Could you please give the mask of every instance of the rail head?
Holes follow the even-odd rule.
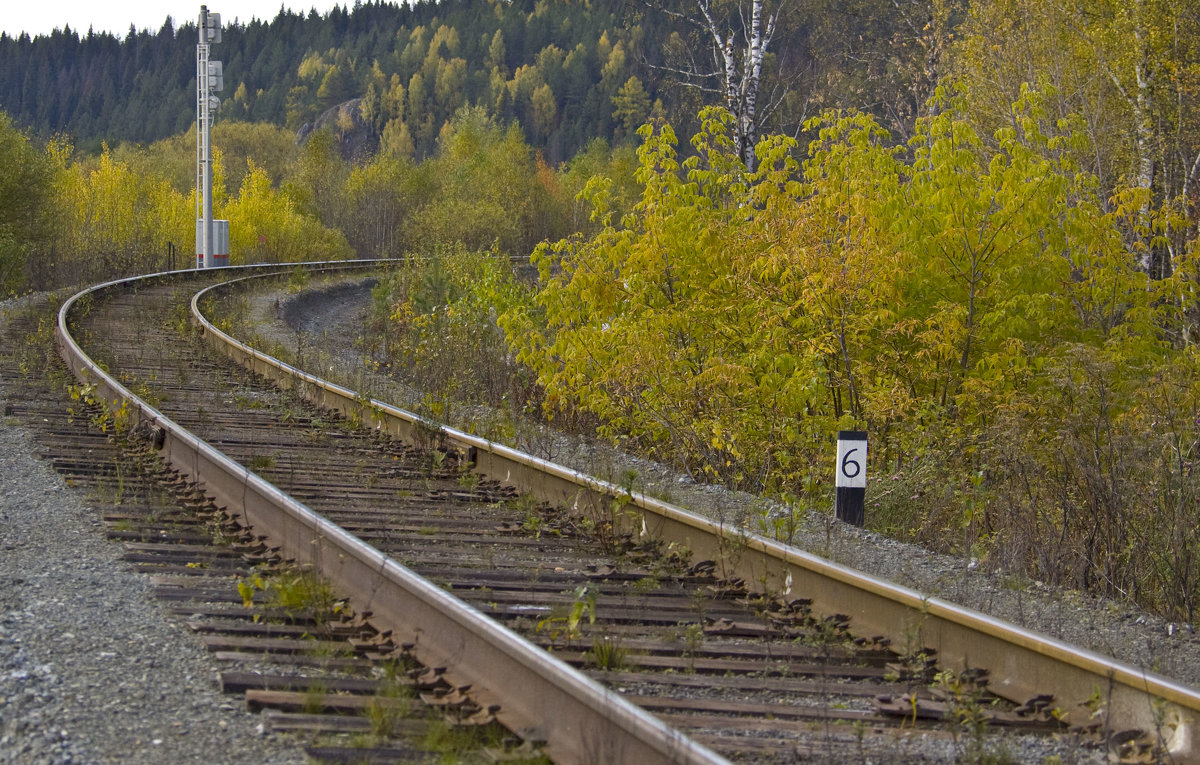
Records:
[[[162,429],[161,456],[176,469],[195,480],[216,503],[242,517],[286,557],[314,566],[361,611],[370,611],[381,626],[414,645],[413,652],[425,664],[451,667],[447,672],[463,683],[472,683],[483,700],[500,704],[499,719],[511,728],[543,742],[556,761],[579,763],[607,762],[724,763],[724,759],[495,622],[303,505],[211,446],[132,393],[84,352],[70,330],[72,312],[87,295],[132,288],[163,278],[186,278],[198,272],[182,271],[112,281],[81,291],[66,301],[59,312],[56,335],[61,355],[78,379],[93,385],[110,408],[124,407],[132,419]]]
[[[887,636],[898,646],[918,632],[923,646],[934,649],[945,667],[985,667],[993,676],[992,690],[1019,703],[1051,689],[1066,719],[1080,723],[1100,706],[1122,727],[1157,731],[1176,761],[1200,762],[1200,744],[1194,741],[1200,712],[1200,692],[1168,678],[1012,624],[983,613],[843,566],[790,546],[738,529],[731,529],[666,502],[436,422],[300,370],[231,337],[208,321],[199,310],[199,301],[212,287],[193,297],[193,315],[214,347],[283,385],[295,387],[315,402],[373,422],[378,428],[404,435],[436,438],[473,456],[478,470],[490,476],[516,483],[545,501],[562,502],[574,508],[612,508],[615,499],[624,506],[617,516],[634,532],[651,534],[722,563],[726,573],[739,575],[749,584],[769,593],[800,592],[828,613],[850,613],[862,632]]]

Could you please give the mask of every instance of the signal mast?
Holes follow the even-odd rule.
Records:
[[[211,128],[214,113],[221,101],[213,93],[223,91],[222,61],[210,60],[209,45],[221,42],[221,27],[220,14],[211,12],[202,4],[199,19],[199,41],[197,47],[197,214],[196,237],[196,267],[201,268],[228,265],[229,243],[228,220],[212,220],[212,161]]]

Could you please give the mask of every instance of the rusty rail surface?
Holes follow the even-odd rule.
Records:
[[[444,425],[304,372],[228,336],[200,314],[199,301],[214,286],[193,296],[192,313],[213,348],[285,388],[294,389],[314,404],[341,412],[401,438],[434,438],[469,455],[479,473],[520,487],[543,501],[606,513],[627,530],[681,545],[698,557],[718,560],[723,575],[741,577],[750,586],[766,593],[796,593],[812,600],[814,612],[849,614],[861,634],[881,634],[900,644],[916,633],[920,645],[936,650],[941,663],[948,668],[978,667],[990,671],[992,692],[1018,702],[1049,690],[1071,723],[1082,724],[1098,705],[1114,724],[1156,733],[1175,761],[1200,762],[1200,742],[1195,741],[1200,713],[1200,692],[1170,679],[1011,624],[957,604],[838,565],[820,557],[740,529],[729,528],[662,501]]]
[[[725,760],[476,611],[336,525],[329,522],[200,439],[139,398],[84,353],[70,331],[71,317],[85,296],[134,288],[157,279],[213,275],[211,271],[185,271],[119,280],[92,287],[73,296],[60,309],[56,334],[60,353],[77,378],[96,387],[96,393],[131,424],[144,423],[155,429],[160,455],[169,464],[198,483],[208,495],[261,534],[286,557],[314,566],[360,611],[371,611],[375,621],[403,640],[414,643],[413,654],[426,665],[449,665],[457,683],[471,684],[483,704],[499,703],[498,719],[528,739],[545,740],[545,750],[557,761],[572,763],[621,762],[720,763]],[[379,263],[358,261],[333,264],[301,264],[322,270],[376,267]],[[281,268],[241,267],[245,270],[277,274],[297,266]],[[214,338],[216,329],[206,323],[204,333]],[[220,272],[238,273],[235,267]]]

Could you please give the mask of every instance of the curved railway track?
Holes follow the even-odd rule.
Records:
[[[323,636],[348,642],[345,683],[321,686],[326,699],[379,691],[380,680],[354,684],[356,661],[420,661],[425,695],[435,706],[456,708],[459,723],[497,720],[524,740],[525,748],[565,762],[688,762],[954,758],[963,732],[946,718],[971,721],[974,731],[1016,729],[1047,739],[1098,725],[1080,704],[1097,699],[1128,741],[1139,728],[1157,751],[1194,760],[1190,736],[1200,697],[1192,690],[753,536],[734,533],[668,505],[433,423],[290,368],[231,339],[201,315],[199,287],[254,272],[223,269],[110,283],[78,295],[62,307],[58,329],[61,354],[92,396],[111,407],[113,420],[142,438],[144,458],[163,461],[159,481],[198,507],[213,504],[203,522],[240,541],[233,553],[206,553],[186,546],[214,535],[209,527],[189,536],[183,518],[158,519],[159,540],[136,539],[165,596],[177,598],[221,659],[259,670],[226,672],[227,687],[250,691],[248,701],[282,711],[278,728],[303,724],[313,693],[298,671],[265,675],[258,665],[265,639],[282,655],[298,656],[297,642]],[[358,615],[311,624],[249,618],[256,569],[282,558],[318,572]],[[180,332],[194,319],[206,344],[240,363],[218,362]],[[206,556],[209,588],[197,584],[196,558]],[[935,658],[949,672],[931,685]],[[277,384],[313,403],[280,395]],[[238,629],[261,642],[238,642]]]

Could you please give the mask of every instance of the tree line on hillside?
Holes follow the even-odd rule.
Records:
[[[694,74],[711,66],[712,34],[692,23],[700,14],[692,0],[670,0],[660,5],[569,0],[445,0],[410,4],[370,2],[304,15],[282,10],[273,20],[233,20],[233,9],[226,10],[223,39],[211,55],[224,63],[225,85],[219,119],[274,123],[296,130],[336,105],[361,97],[361,116],[377,140],[391,149],[429,156],[443,127],[462,106],[479,106],[504,123],[517,121],[530,144],[555,164],[572,156],[594,138],[632,141],[635,129],[649,117],[663,117],[680,126],[694,126],[696,110],[707,98]],[[0,35],[0,105],[18,125],[44,137],[65,132],[83,150],[98,152],[101,141],[148,143],[184,131],[194,118],[196,21],[167,22],[157,31],[131,29],[122,40],[106,33],[65,29],[39,37]],[[930,91],[936,67],[929,51],[948,22],[930,28],[938,3],[927,0],[838,2],[823,0],[794,7],[779,16],[761,62],[764,130],[792,133],[819,108],[836,104],[870,110],[886,123],[910,124]],[[742,42],[737,4],[724,2],[708,8],[720,33]]]

